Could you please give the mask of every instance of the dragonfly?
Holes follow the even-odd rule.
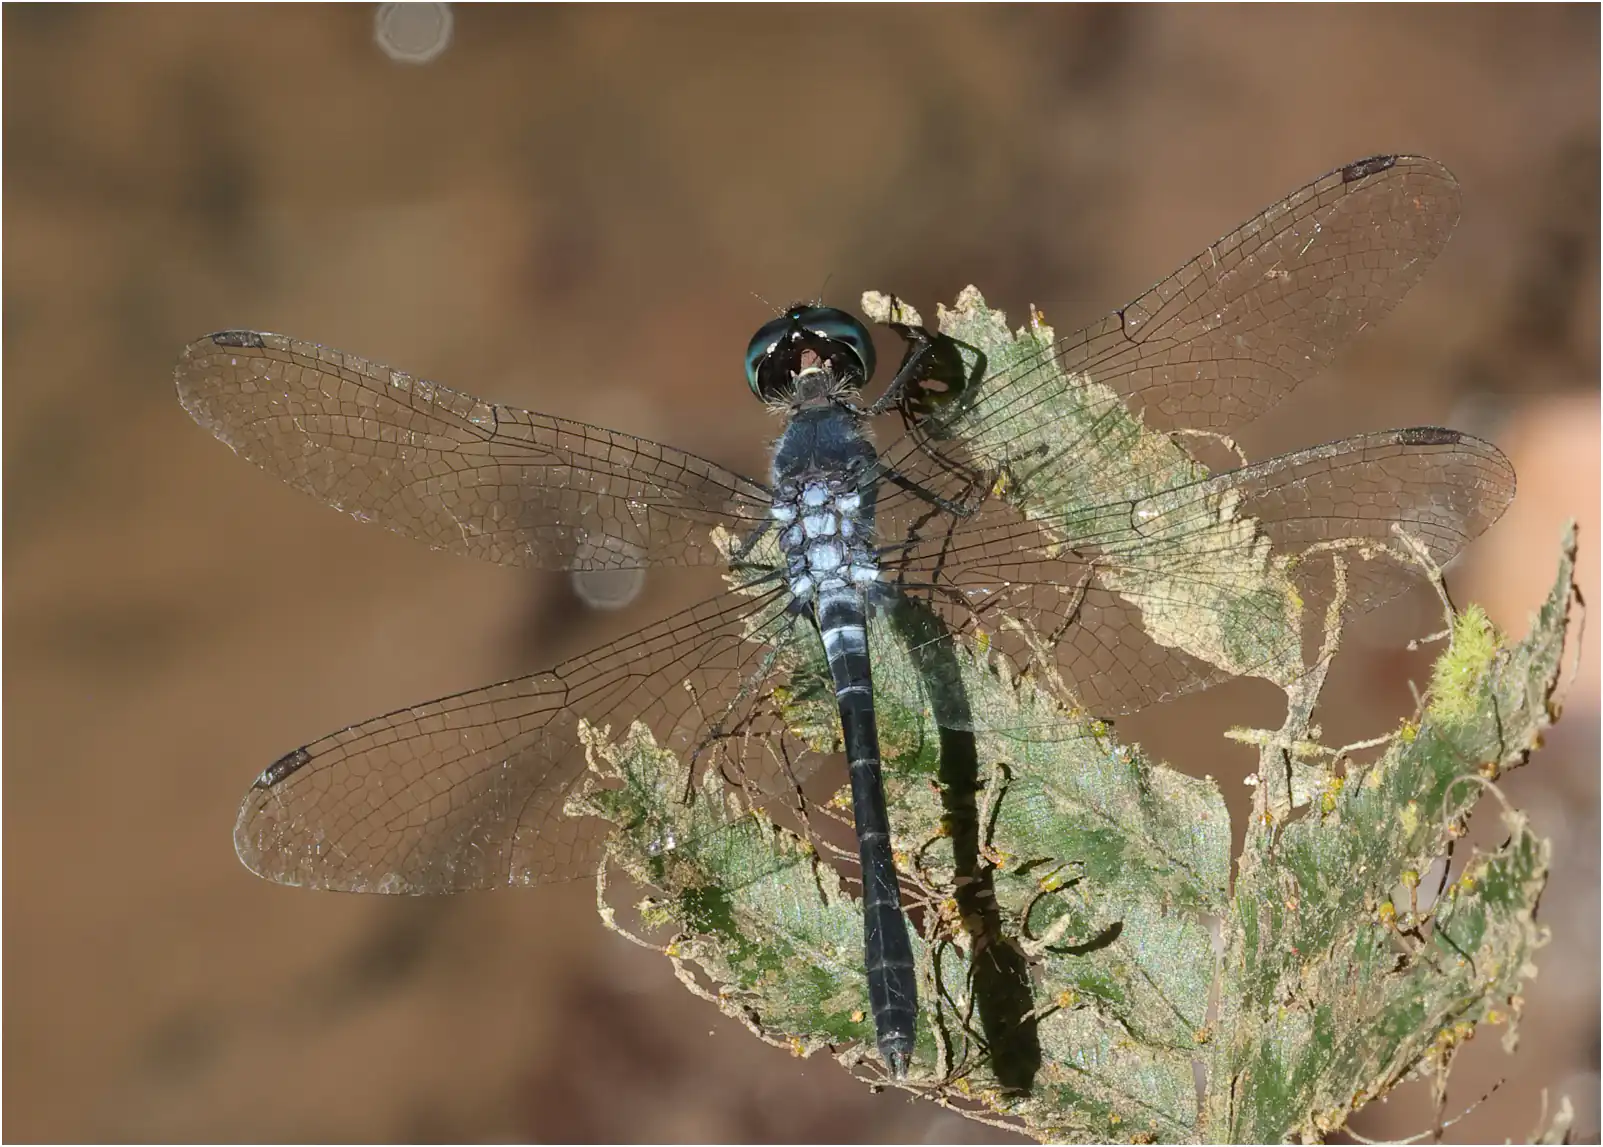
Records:
[[[761,481],[669,445],[476,398],[355,355],[263,331],[223,330],[185,347],[175,370],[179,399],[194,420],[252,463],[333,508],[442,550],[510,566],[580,571],[699,565],[721,573],[724,591],[635,633],[539,672],[380,715],[307,743],[269,765],[251,782],[235,824],[235,849],[248,870],[281,884],[409,895],[536,884],[596,874],[610,824],[568,807],[587,769],[580,725],[643,727],[684,761],[687,777],[718,768],[729,785],[774,796],[823,759],[845,752],[861,872],[865,972],[878,1052],[892,1077],[905,1076],[917,1041],[918,980],[891,842],[875,715],[876,690],[942,687],[887,680],[884,618],[900,600],[938,616],[946,635],[1051,670],[1088,711],[1110,717],[1242,673],[1282,680],[1302,671],[1298,618],[1338,592],[1345,610],[1368,609],[1409,587],[1419,570],[1398,556],[1398,532],[1443,564],[1498,518],[1514,493],[1513,469],[1491,443],[1437,426],[1370,433],[1253,463],[1205,464],[1202,456],[1331,361],[1340,346],[1394,309],[1446,243],[1459,217],[1458,183],[1442,165],[1423,157],[1377,156],[1335,169],[1253,217],[1122,309],[1061,339],[1036,314],[1016,337],[973,293],[931,329],[906,305],[875,305],[906,347],[900,368],[877,400],[863,396],[877,366],[869,327],[844,309],[802,302],[764,323],[746,347],[747,387],[786,421]],[[839,723],[829,744],[791,729],[774,697],[798,662],[822,655]],[[1315,582],[1316,557],[1340,555],[1340,591]],[[934,698],[946,721],[984,720]]]

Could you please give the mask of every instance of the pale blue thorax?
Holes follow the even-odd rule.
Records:
[[[876,582],[880,573],[870,534],[861,519],[862,497],[856,490],[832,492],[826,479],[807,480],[791,497],[777,496],[770,512],[780,528],[780,545],[786,560],[787,583],[793,597],[801,604],[819,603],[838,594],[865,591]]]

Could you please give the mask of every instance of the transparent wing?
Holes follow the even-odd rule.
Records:
[[[721,769],[730,784],[762,793],[785,791],[785,771],[810,751],[789,733],[771,697],[781,657],[798,634],[811,634],[777,592],[758,597],[723,595],[547,671],[387,714],[341,730],[287,754],[259,776],[242,803],[235,830],[236,850],[248,869],[281,883],[350,891],[432,893],[565,880],[594,874],[610,823],[564,812],[587,770],[578,731],[581,716],[621,739],[638,720],[694,770]]]
[[[696,456],[639,438],[511,407],[495,405],[343,352],[263,332],[229,331],[198,340],[183,351],[175,372],[180,401],[195,421],[256,465],[339,510],[442,549],[509,565],[572,569],[619,569],[651,564],[716,565],[723,559],[709,539],[709,528],[720,525],[742,536],[764,519],[767,496],[761,485]]]
[[[1084,330],[1058,340],[1030,357],[991,366],[980,382],[947,409],[931,415],[881,453],[889,467],[903,469],[934,444],[982,440],[1001,453],[1010,441],[1036,431],[1051,412],[1065,375],[1075,386],[1107,388],[1151,430],[1197,429],[1222,431],[1250,421],[1326,365],[1349,339],[1388,314],[1420,278],[1450,237],[1459,217],[1458,183],[1442,165],[1421,156],[1379,156],[1353,163],[1317,179],[1238,227],[1137,299]],[[1087,408],[1102,399],[1092,394],[1084,400]]]
[[[1370,609],[1419,581],[1420,569],[1397,530],[1402,529],[1439,565],[1450,560],[1500,516],[1514,495],[1515,474],[1504,456],[1490,443],[1446,429],[1418,428],[1374,433],[1315,447],[1215,475],[1196,468],[1195,477],[1133,496],[1077,508],[1074,515],[1023,520],[1015,506],[993,497],[962,517],[907,508],[879,523],[889,579],[928,602],[956,632],[982,631],[1016,661],[1040,663],[1043,653],[1093,713],[1119,714],[1235,675],[1295,676],[1303,670],[1304,622],[1320,623],[1335,593],[1333,554],[1342,557],[1346,611]],[[914,472],[946,495],[961,492],[958,483],[927,464]],[[1025,621],[1042,639],[1034,646],[1008,620]]]

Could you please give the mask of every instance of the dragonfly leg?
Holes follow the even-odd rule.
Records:
[[[740,562],[747,558],[766,534],[776,525],[773,519],[768,519],[753,529],[741,543],[730,554],[729,561],[733,564]]]
[[[909,350],[896,376],[879,399],[866,407],[847,401],[841,403],[855,414],[864,417],[878,416],[894,408],[901,402],[908,387],[924,378],[925,367],[929,364],[935,341],[922,327],[907,327],[903,336],[909,343]]]
[[[888,481],[926,502],[935,509],[914,525],[921,526],[937,513],[943,512],[959,518],[967,518],[975,512],[977,506],[958,503],[943,497],[893,469],[886,467],[875,472],[875,477]]]

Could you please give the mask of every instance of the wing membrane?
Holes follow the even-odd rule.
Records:
[[[568,569],[620,569],[652,564],[718,565],[723,559],[708,537],[715,525],[743,534],[765,518],[766,494],[761,485],[703,459],[657,443],[547,415],[489,403],[343,352],[263,332],[237,331],[213,334],[186,347],[175,371],[180,400],[196,422],[266,471],[338,509],[439,548],[508,565]]]
[[[898,575],[961,630],[982,629],[1016,660],[1037,654],[1002,618],[1025,620],[1046,639],[1057,668],[1090,710],[1106,714],[1126,712],[1233,675],[1300,672],[1303,618],[1319,618],[1334,592],[1328,555],[1340,551],[1346,570],[1345,606],[1349,612],[1373,608],[1417,582],[1419,571],[1395,530],[1400,527],[1442,565],[1499,518],[1514,494],[1514,471],[1495,446],[1470,436],[1433,427],[1371,433],[1079,510],[1072,516],[1021,521],[1015,508],[994,498],[964,519],[937,515],[899,521],[900,540],[886,547]]]
[[[721,768],[731,783],[775,792],[781,740],[797,760],[809,750],[793,740],[775,711],[767,708],[769,652],[792,640],[796,619],[776,592],[763,597],[719,597],[547,671],[379,716],[299,748],[265,770],[248,793],[235,826],[236,851],[250,870],[281,883],[350,891],[432,893],[566,880],[594,873],[609,824],[599,819],[564,815],[564,808],[587,770],[577,724],[581,716],[621,737],[636,720],[687,761],[699,751],[697,768]]]
[[[1238,227],[1131,303],[1086,328],[1015,362],[1000,364],[950,410],[927,418],[883,454],[892,468],[902,468],[933,440],[981,441],[1002,452],[1011,440],[1037,432],[1041,420],[1052,416],[1065,375],[1076,385],[1107,387],[1153,430],[1196,429],[1222,431],[1249,422],[1329,363],[1347,341],[1388,314],[1412,288],[1445,245],[1459,219],[1459,185],[1445,167],[1421,156],[1384,156],[1349,164],[1310,183]]]

